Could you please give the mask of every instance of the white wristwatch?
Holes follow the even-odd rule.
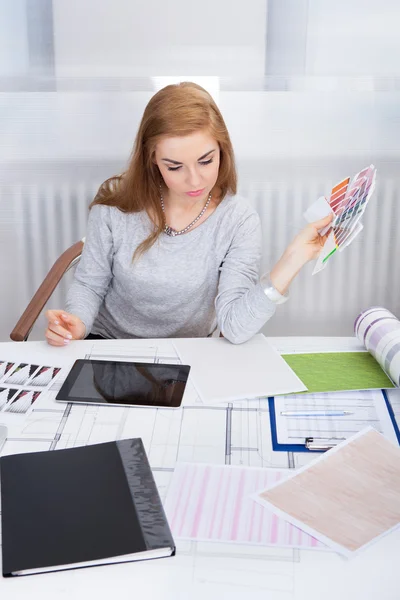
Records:
[[[264,293],[273,303],[277,305],[285,303],[289,298],[289,293],[281,294],[273,285],[270,278],[270,273],[267,273],[260,277],[260,282],[263,289]]]

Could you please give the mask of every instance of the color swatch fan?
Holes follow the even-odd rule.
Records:
[[[358,234],[362,231],[363,227],[360,221],[369,200],[375,187],[376,173],[375,166],[371,165],[358,173],[350,184],[350,178],[346,178],[335,186],[332,190],[329,202],[330,208],[334,212],[335,216],[331,226],[331,232],[321,252],[314,269],[313,274],[314,274],[324,269],[329,259],[337,250],[341,251],[352,243]]]

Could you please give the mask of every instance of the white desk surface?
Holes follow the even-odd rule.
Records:
[[[346,560],[331,552],[310,551],[217,543],[177,542],[177,555],[172,558],[83,569],[8,579],[0,578],[0,598],[7,600],[103,599],[200,600],[351,600],[398,600],[400,596],[400,529],[387,536],[353,559]],[[290,467],[300,466],[310,459],[308,454],[275,452],[271,448],[268,413],[268,405],[261,400],[246,401],[233,405],[220,405],[217,409],[202,405],[192,389],[182,409],[172,410],[72,406],[55,403],[55,389],[46,400],[27,416],[14,415],[12,429],[1,454],[64,448],[126,437],[142,437],[162,498],[166,493],[175,461],[185,461],[239,464],[255,466]],[[0,360],[14,360],[69,367],[76,358],[119,355],[121,359],[155,360],[166,361],[177,357],[169,340],[74,341],[66,348],[54,349],[42,342],[0,343]],[[287,338],[268,338],[280,352],[355,350],[365,349],[353,338]],[[396,390],[390,394],[400,407],[400,401]],[[228,415],[230,420],[229,439],[226,426]]]

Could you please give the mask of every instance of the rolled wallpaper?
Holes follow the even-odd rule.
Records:
[[[388,310],[382,307],[371,307],[358,315],[354,325],[355,334],[377,361],[396,386],[400,386],[400,322],[395,315]]]

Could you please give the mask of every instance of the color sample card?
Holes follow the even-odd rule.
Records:
[[[4,378],[10,371],[14,366],[15,368],[15,363],[13,362],[1,360],[0,363],[0,380]]]
[[[352,243],[357,236],[362,231],[363,227],[360,221],[375,187],[376,173],[375,166],[371,165],[358,173],[349,185],[350,178],[346,178],[334,187],[332,190],[329,202],[331,209],[335,212],[336,217],[332,223],[332,229],[316,263],[313,273],[313,275],[325,268],[328,260],[337,250],[341,251]]]
[[[362,352],[340,352],[285,354],[281,356],[304,383],[307,387],[308,393],[376,389],[388,389],[396,387],[370,353]]]
[[[61,369],[59,368],[51,367],[47,366],[43,366],[38,369],[34,374],[32,378],[29,383],[29,385],[37,387],[47,387],[58,374]]]
[[[253,502],[250,495],[262,487],[270,485],[287,477],[288,470],[184,463],[177,463],[165,503],[166,513],[174,538],[207,541],[241,543],[259,545],[314,549],[327,549],[312,536]]]
[[[7,404],[16,394],[18,390],[17,388],[1,387],[0,388],[0,412]]]
[[[31,390],[18,390],[18,392],[8,403],[4,408],[4,412],[15,413],[20,413],[24,414],[28,412],[40,396],[42,392]]]
[[[41,396],[41,394],[49,389],[61,371],[60,367],[45,366],[29,363],[21,363],[4,360],[0,360],[0,412],[5,413],[26,414],[34,405]]]
[[[253,499],[275,513],[347,557],[364,548],[377,539],[395,529],[400,523],[400,447],[390,442],[373,429],[368,428],[324,454],[286,479],[254,495]]]
[[[350,181],[349,177],[335,185],[331,192],[329,203],[333,211],[338,214],[341,207],[344,201],[346,193]]]
[[[19,363],[14,369],[9,376],[5,379],[4,383],[9,384],[26,385],[29,380],[32,376],[38,369],[40,365],[36,365],[25,363]]]

